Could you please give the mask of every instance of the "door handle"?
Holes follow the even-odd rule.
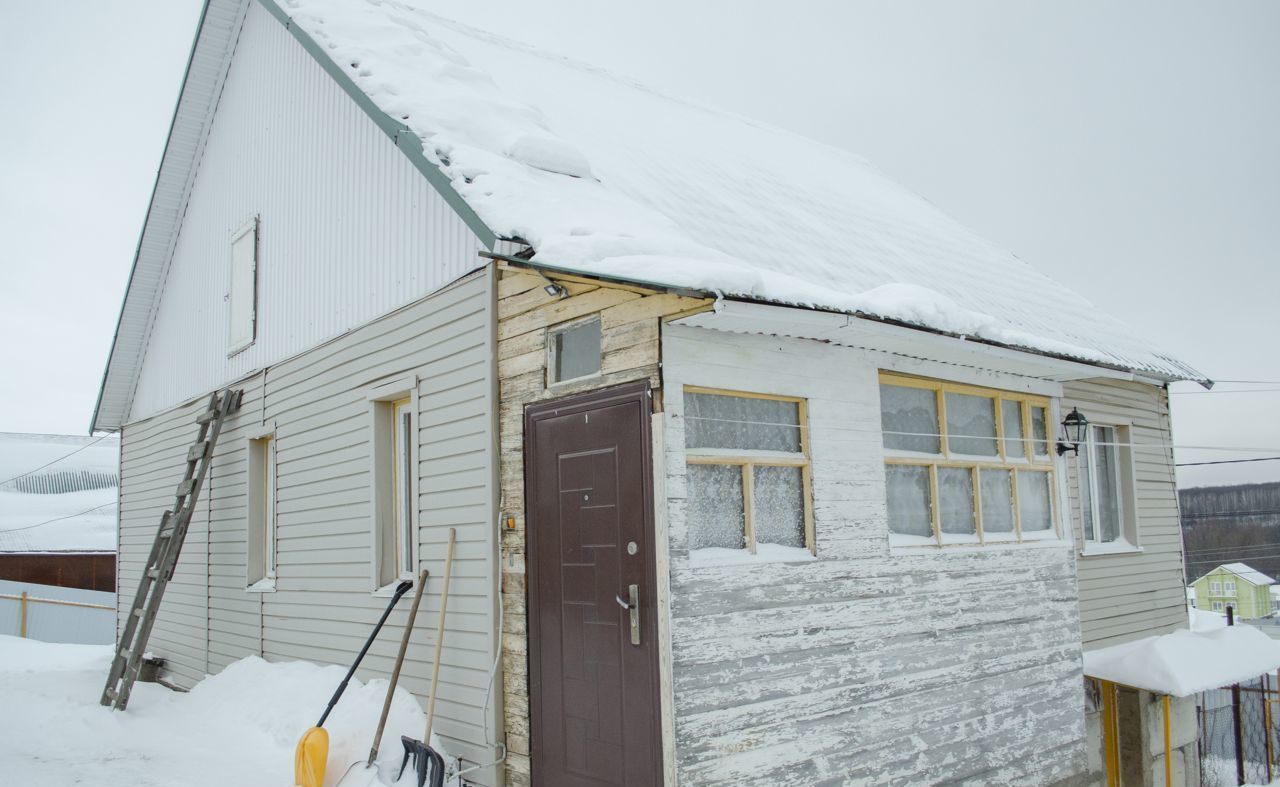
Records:
[[[637,646],[641,644],[640,624],[640,602],[638,584],[631,584],[629,587],[630,605],[629,603],[631,644]]]

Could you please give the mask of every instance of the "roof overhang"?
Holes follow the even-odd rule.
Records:
[[[736,333],[777,336],[816,340],[847,347],[876,351],[1056,382],[1086,379],[1137,380],[1161,385],[1169,380],[1136,374],[1131,371],[1059,357],[1037,351],[1005,347],[993,343],[855,315],[744,301],[719,299],[713,310],[677,318],[672,324]]]

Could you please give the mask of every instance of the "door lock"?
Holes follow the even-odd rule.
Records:
[[[637,584],[630,584],[629,589],[630,603],[619,596],[615,595],[615,602],[623,609],[629,611],[631,645],[641,645],[640,624],[640,609],[639,590]]]

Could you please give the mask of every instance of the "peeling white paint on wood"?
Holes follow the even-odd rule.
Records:
[[[1052,782],[1084,771],[1084,724],[1078,607],[1073,550],[1068,544],[889,554],[876,354],[796,340],[665,326],[663,336],[666,483],[669,511],[673,677],[679,783],[703,785],[853,784],[961,782],[1010,785]],[[682,389],[686,385],[804,397],[808,403],[818,561],[695,568],[688,563]]]

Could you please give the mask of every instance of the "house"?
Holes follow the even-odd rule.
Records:
[[[1198,609],[1222,612],[1228,607],[1233,607],[1236,618],[1247,619],[1265,617],[1273,611],[1272,588],[1277,584],[1275,580],[1243,563],[1230,563],[1219,566],[1193,582],[1197,601],[1196,605]]]
[[[1082,713],[1082,649],[1184,626],[1179,546],[1168,434],[1167,383],[1203,377],[851,155],[747,120],[672,99],[600,72],[396,2],[209,0],[197,34],[92,424],[121,434],[120,583],[134,585],[210,390],[243,389],[243,405],[226,427],[149,649],[166,658],[168,682],[184,687],[246,655],[346,663],[396,580],[424,566],[440,578],[446,529],[457,528],[460,543],[443,653],[436,729],[470,783],[485,785],[927,783],[1035,784],[1094,779],[1103,732]],[[418,633],[401,684],[424,696],[433,638]],[[1059,425],[1075,407],[1091,424],[1076,452],[1059,452]],[[395,651],[390,639],[375,644],[360,673],[385,676]],[[438,584],[430,585],[423,605],[439,610]]]
[[[115,581],[119,441],[114,435],[95,438],[65,435],[0,433],[0,580],[114,593]]]

